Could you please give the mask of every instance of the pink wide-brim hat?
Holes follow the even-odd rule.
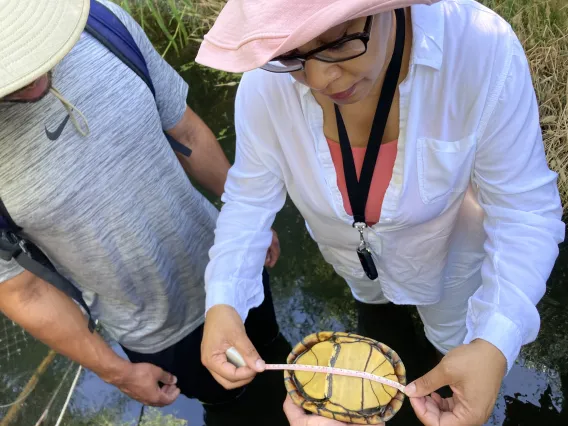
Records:
[[[440,0],[228,0],[212,28],[205,36],[196,58],[197,63],[213,68],[229,72],[244,72],[260,67],[274,58],[306,43],[333,27],[349,20],[419,4],[432,5]]]

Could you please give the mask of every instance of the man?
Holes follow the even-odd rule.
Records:
[[[132,363],[118,356],[98,334],[89,332],[82,310],[66,295],[13,261],[0,261],[0,311],[46,344],[89,369],[136,400],[149,405],[162,406],[172,403],[180,393],[211,403],[226,401],[239,393],[226,391],[216,383],[199,361],[204,311],[204,275],[218,211],[191,184],[187,174],[218,196],[222,194],[229,164],[212,132],[186,104],[187,84],[156,52],[142,30],[124,10],[106,0],[101,0],[125,25],[143,55],[155,88],[155,98],[143,80],[97,40],[83,30],[89,13],[90,0],[34,0],[32,8],[30,1],[3,0],[0,17],[0,197],[11,217],[31,241],[41,248],[62,275],[77,286],[99,323],[122,345]],[[273,339],[278,331],[271,302],[259,307],[247,327],[255,330],[259,341]],[[176,156],[163,131],[193,151],[190,157]],[[273,266],[280,252],[275,234],[265,265]]]

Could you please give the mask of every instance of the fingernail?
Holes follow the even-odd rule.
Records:
[[[176,376],[172,376],[173,378],[173,384],[175,385],[177,382],[177,377]]]
[[[256,369],[259,371],[264,371],[265,367],[265,363],[262,359],[258,359],[256,362]]]
[[[405,387],[405,392],[410,398],[416,391],[416,387],[415,383],[411,383]]]

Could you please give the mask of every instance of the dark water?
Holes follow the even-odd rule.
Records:
[[[489,425],[568,425],[568,287],[568,249],[564,245],[548,285],[547,293],[539,305],[542,321],[541,331],[536,342],[525,347],[515,366],[505,379]],[[347,286],[324,261],[306,231],[303,219],[288,201],[275,222],[283,253],[277,265],[270,273],[277,314],[282,333],[288,343],[293,345],[307,334],[323,330],[355,330],[357,320],[355,306]],[[204,411],[199,403],[180,397],[172,406],[159,410],[144,408],[101,381],[90,372],[81,375],[62,425],[134,425],[138,424],[175,426],[187,423],[192,426],[204,425]],[[191,85],[188,102],[219,137],[231,162],[234,154],[234,135],[232,123],[235,86],[216,86],[219,81],[215,73],[192,66],[188,67],[174,59],[174,63]],[[13,402],[47,353],[47,348],[36,342],[4,318],[0,318],[0,406]],[[236,425],[238,419],[250,419],[252,424],[285,424],[280,408],[284,388],[280,373],[271,372],[261,375],[238,407],[228,407],[224,413],[212,413],[209,425]],[[54,396],[45,425],[55,424],[77,370],[75,365],[57,390],[70,364],[63,357],[56,357],[24,404],[19,416],[13,424],[33,426]],[[284,362],[289,346],[280,341],[273,349],[270,361]],[[10,407],[0,407],[0,416],[4,416]],[[186,52],[182,57],[192,57],[192,52]],[[251,421],[262,418],[261,423]]]

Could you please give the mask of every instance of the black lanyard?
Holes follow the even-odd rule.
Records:
[[[396,9],[396,36],[393,54],[385,75],[385,78],[376,110],[359,180],[358,181],[352,150],[344,123],[337,105],[335,105],[335,111],[343,162],[347,190],[354,218],[353,226],[360,232],[360,244],[357,250],[358,255],[364,270],[368,277],[373,280],[377,278],[378,274],[365,238],[363,232],[366,227],[365,212],[369,191],[385,128],[396,90],[401,69],[405,38],[405,18],[403,9]]]

